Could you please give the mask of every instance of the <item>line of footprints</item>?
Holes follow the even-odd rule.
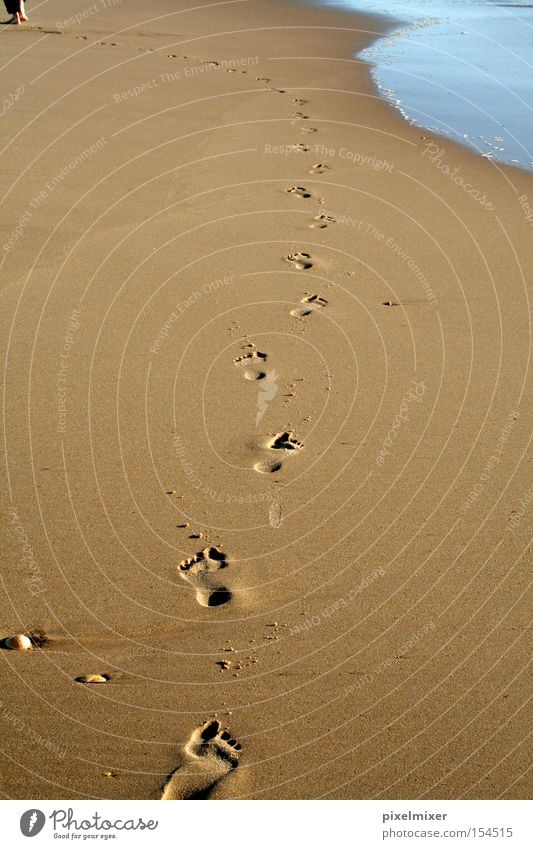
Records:
[[[227,556],[216,547],[209,547],[180,563],[178,567],[180,576],[194,588],[197,602],[204,607],[212,607],[222,605],[230,601],[232,596],[231,592],[225,585],[220,574],[228,565]],[[261,388],[258,401],[258,407],[273,399],[278,389],[266,366],[267,354],[259,350],[250,342],[243,346],[250,349],[234,359],[235,365],[243,368],[242,375],[246,380],[264,382],[265,386]],[[298,453],[304,446],[291,431],[281,430],[264,443],[265,456],[260,457],[253,466],[256,471],[265,474],[274,473],[281,469],[284,456]],[[306,293],[298,306],[290,311],[291,316],[301,319],[326,306],[328,301],[318,293]],[[295,270],[304,271],[313,267],[310,255],[304,251],[288,255],[286,259]],[[287,192],[303,199],[310,199],[313,194],[301,186],[288,187]],[[325,227],[336,219],[321,212],[310,226]],[[324,173],[329,166],[318,163],[311,168],[311,173]],[[300,120],[310,118],[302,112],[292,112],[291,117]],[[298,143],[292,146],[295,150],[308,152],[309,148],[305,145]],[[301,106],[308,101],[301,98],[294,98],[293,102]],[[272,89],[281,93],[286,93],[280,89]]]
[[[207,798],[218,782],[238,766],[242,747],[216,718],[211,718],[194,730],[184,749],[185,762],[168,777],[161,798],[167,800]],[[218,548],[212,546],[181,562],[178,567],[179,573],[195,590],[197,602],[204,607],[215,607],[229,602],[233,595],[225,584],[223,571],[229,566],[227,556]],[[236,365],[243,368],[243,375],[246,380],[262,382],[258,403],[259,410],[273,399],[277,390],[275,379],[265,366],[268,355],[248,343],[250,350],[233,360]],[[280,431],[268,440],[264,447],[266,455],[254,464],[255,471],[262,473],[273,473],[281,468],[283,456],[297,453],[304,447],[290,431]],[[293,318],[302,319],[327,305],[327,300],[317,293],[306,293],[299,306],[290,311]],[[296,271],[305,271],[313,267],[310,254],[296,251],[285,258]],[[335,218],[320,211],[309,226],[322,229],[335,222]],[[292,186],[287,192],[305,201],[312,198],[312,193],[302,186]],[[313,174],[321,174],[328,170],[328,165],[317,163],[309,171]],[[297,152],[310,152],[306,144],[298,143],[291,147]],[[300,112],[290,114],[299,122],[310,117]],[[316,133],[315,128],[303,126],[302,133]],[[307,101],[295,97],[294,103],[304,105]],[[397,306],[397,302],[385,301],[384,306]],[[270,89],[284,95],[284,89]],[[317,201],[323,203],[323,197]]]
[[[169,776],[161,798],[165,800],[204,798],[223,777],[237,767],[242,747],[221,724],[217,719],[210,719],[195,729],[183,750],[187,761]],[[223,579],[228,565],[228,558],[217,546],[210,546],[178,564],[179,575],[194,589],[197,603],[203,607],[217,607],[230,601],[233,595]],[[276,395],[275,373],[266,368],[267,354],[256,349],[253,344],[247,343],[244,348],[251,348],[233,360],[242,371],[245,380],[261,382],[258,403],[259,411]],[[280,471],[285,456],[296,455],[304,446],[291,431],[281,430],[264,443],[264,455],[253,464],[255,471],[264,474]],[[298,306],[289,312],[295,319],[304,319],[327,305],[327,300],[318,293],[305,293]],[[287,255],[286,260],[296,271],[306,271],[313,267],[312,257],[304,251]],[[321,211],[309,226],[323,229],[336,219]],[[302,186],[292,186],[285,191],[303,200],[312,199],[312,193]],[[310,174],[324,174],[329,166],[318,162],[309,170]],[[295,152],[309,152],[310,148],[301,142],[291,145]],[[309,115],[296,111],[289,116],[299,122],[308,119]],[[303,124],[300,131],[305,134],[315,133],[317,129]],[[294,103],[302,107],[307,101],[301,98],[293,98]],[[270,89],[284,95],[284,89]],[[258,78],[268,83],[268,78]],[[318,202],[323,203],[324,199],[319,197]]]

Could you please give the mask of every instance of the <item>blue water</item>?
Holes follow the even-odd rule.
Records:
[[[358,55],[374,64],[373,74],[376,84],[406,118],[414,124],[454,138],[474,148],[486,157],[527,168],[533,168],[533,2],[520,3],[509,0],[396,0],[321,0],[326,4],[387,15],[405,23]]]

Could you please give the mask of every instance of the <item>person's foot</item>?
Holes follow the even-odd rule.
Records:
[[[12,25],[16,25],[20,24],[19,15],[18,13],[15,13],[8,22],[8,24]]]
[[[20,7],[19,18],[20,16],[20,21],[24,22],[28,21],[28,18],[25,12],[25,5],[24,0],[21,0]]]

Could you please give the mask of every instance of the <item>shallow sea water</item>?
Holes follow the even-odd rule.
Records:
[[[373,75],[378,88],[410,122],[471,146],[485,157],[533,169],[533,3],[518,3],[507,0],[414,0],[320,0],[324,4],[384,14],[399,21],[394,30],[358,55],[374,64]]]

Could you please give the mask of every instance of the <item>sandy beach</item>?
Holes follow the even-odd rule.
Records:
[[[388,20],[300,2],[141,0],[52,0],[32,10],[27,25],[2,27],[3,138],[1,267],[3,374],[3,555],[0,639],[24,633],[34,640],[29,651],[0,651],[1,791],[5,799],[151,799],[203,797],[226,799],[519,799],[527,797],[528,595],[533,488],[528,450],[531,427],[529,291],[533,256],[533,174],[500,164],[404,122],[371,85],[370,66],[353,56],[387,30]]]

